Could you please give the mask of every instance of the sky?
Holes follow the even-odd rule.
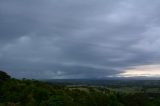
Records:
[[[147,77],[160,78],[160,4],[160,0],[0,0],[0,70],[3,70],[7,72],[12,76],[18,78],[50,79],[95,78],[122,77]]]

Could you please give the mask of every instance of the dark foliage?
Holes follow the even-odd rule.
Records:
[[[4,81],[7,80],[11,78],[8,74],[3,71],[0,70],[0,81]]]
[[[0,93],[0,106],[160,106],[160,98],[159,94],[151,94],[143,92],[141,93],[127,93],[129,94],[123,93],[118,93],[111,91],[106,88],[102,88],[86,87],[88,86],[81,88],[82,87],[73,88],[65,86],[51,85],[38,81],[32,80],[22,79],[24,80],[10,79],[10,77],[5,73],[1,72],[2,80],[5,80],[3,84],[1,84]]]

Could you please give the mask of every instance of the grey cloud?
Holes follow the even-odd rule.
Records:
[[[14,76],[20,78],[24,77],[31,78],[100,78],[121,73],[125,69],[134,66],[149,64],[159,64],[160,51],[158,49],[160,45],[159,40],[160,17],[159,10],[159,0],[152,1],[144,0],[139,1],[137,0],[119,0],[115,1],[111,0],[87,0],[83,1],[79,0],[33,0],[22,1],[14,0],[15,1],[10,0],[6,1],[0,1],[0,68],[6,70]]]

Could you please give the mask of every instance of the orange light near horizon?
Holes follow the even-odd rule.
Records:
[[[141,66],[136,66],[131,69],[126,69],[123,73],[117,74],[117,77],[157,77],[155,78],[159,77],[160,79],[160,65],[145,65]]]

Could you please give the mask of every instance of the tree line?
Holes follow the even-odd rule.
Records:
[[[78,89],[71,89],[68,87],[64,86],[54,85],[48,84],[44,82],[33,80],[24,79],[20,80],[13,78],[3,71],[0,71],[0,106],[160,106],[160,95],[158,94],[150,94],[142,92],[143,93],[132,93],[128,94],[124,93],[109,91],[108,89],[104,89],[96,90],[92,88],[87,88],[88,90],[87,91]]]

